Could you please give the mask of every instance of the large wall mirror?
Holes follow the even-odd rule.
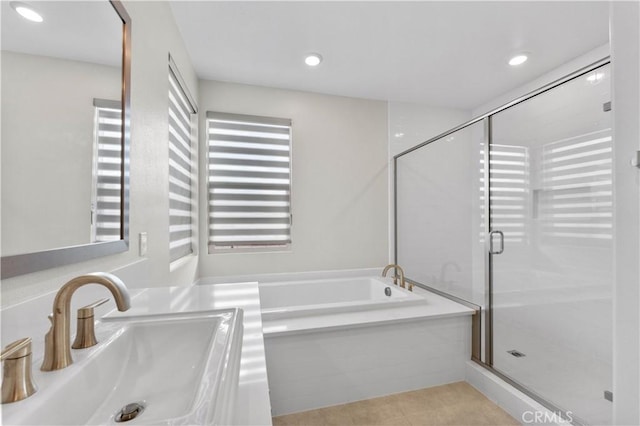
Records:
[[[131,20],[120,1],[30,1],[26,3],[1,1],[1,202],[1,278],[6,278],[125,251],[128,247],[128,178],[130,55]],[[22,6],[29,6],[42,17],[41,22],[30,21],[19,14]]]

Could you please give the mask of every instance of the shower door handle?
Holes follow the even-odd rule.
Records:
[[[504,235],[502,231],[498,230],[494,230],[489,233],[489,253],[494,255],[498,255],[503,253],[504,251]],[[498,235],[499,237],[500,245],[500,249],[495,251],[494,246],[494,235]]]

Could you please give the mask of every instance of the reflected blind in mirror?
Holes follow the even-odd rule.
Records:
[[[282,246],[291,243],[291,120],[276,118],[212,112],[207,112],[208,149],[209,248],[257,247],[262,246]]]
[[[169,75],[169,239],[170,259],[171,263],[193,252],[193,217],[192,162],[192,128],[191,119],[196,110],[189,100],[177,74],[170,66]]]
[[[111,100],[94,99],[95,110],[94,115],[94,164],[93,171],[92,212],[91,225],[92,241],[102,242],[107,241],[116,241],[121,239],[121,205],[122,131],[122,111],[120,102]]]

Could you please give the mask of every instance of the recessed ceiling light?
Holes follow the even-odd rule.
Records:
[[[12,1],[10,5],[16,12],[26,19],[33,22],[43,22],[43,17],[31,6],[25,3]]]
[[[307,55],[305,59],[305,63],[309,66],[314,67],[319,65],[322,61],[322,57],[321,55],[316,53],[312,53],[312,54]]]
[[[522,64],[527,61],[528,57],[526,54],[519,54],[514,56],[508,61],[509,65],[513,66],[517,66]]]

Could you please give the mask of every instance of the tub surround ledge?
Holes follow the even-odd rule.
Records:
[[[473,315],[476,312],[472,309],[420,288],[414,288],[414,292],[425,299],[425,304],[384,308],[374,310],[312,315],[291,318],[263,321],[263,331],[266,336],[277,336],[301,333],[328,331],[346,328],[373,326],[384,323],[407,322],[419,320],[447,318]]]

